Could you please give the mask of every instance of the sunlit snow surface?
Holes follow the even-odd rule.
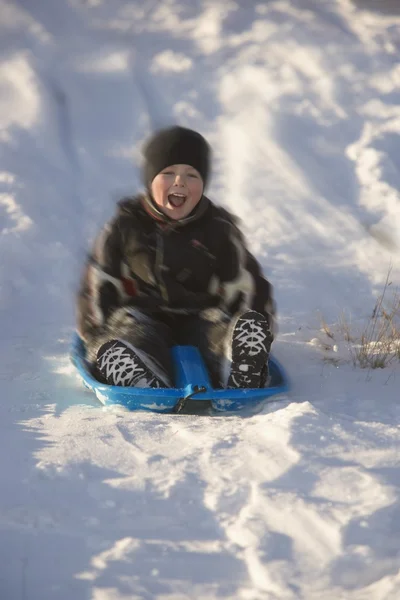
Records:
[[[0,421],[0,599],[8,600],[230,599],[235,600],[397,600],[400,596],[400,496],[399,370],[396,364],[376,372],[352,368],[338,324],[344,312],[355,330],[367,321],[390,267],[393,290],[399,282],[400,224],[400,5],[392,0],[271,0],[267,2],[185,0],[58,0],[0,0],[0,369],[1,390]],[[68,351],[74,325],[73,298],[86,250],[98,227],[112,214],[117,198],[140,189],[140,144],[154,128],[175,122],[200,130],[212,143],[215,158],[209,196],[240,216],[250,244],[274,285],[279,311],[279,333],[274,352],[290,373],[292,393],[253,416],[156,415],[106,408],[82,386],[69,362]],[[332,328],[335,340],[321,332],[321,318]]]

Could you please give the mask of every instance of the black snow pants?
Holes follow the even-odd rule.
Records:
[[[87,353],[88,360],[94,363],[99,349],[105,343],[113,339],[118,339],[126,342],[152,359],[165,374],[173,386],[173,367],[170,349],[174,345],[193,345],[199,349],[208,370],[213,387],[220,387],[222,383],[224,359],[226,353],[225,348],[231,327],[237,318],[232,320],[217,309],[206,310],[207,318],[203,318],[197,315],[172,315],[164,313],[148,314],[133,308],[120,308],[115,311],[107,321],[107,325],[86,341]]]

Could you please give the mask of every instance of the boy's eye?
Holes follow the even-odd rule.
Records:
[[[169,176],[176,176],[176,173],[173,171],[164,171],[160,174],[162,175]],[[192,172],[187,174],[187,177],[198,179],[199,177],[196,173]]]

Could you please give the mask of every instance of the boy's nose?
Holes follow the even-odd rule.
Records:
[[[178,174],[175,179],[175,184],[180,186],[184,186],[185,183],[184,178],[182,175]]]

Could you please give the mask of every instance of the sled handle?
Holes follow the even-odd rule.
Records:
[[[212,388],[207,369],[200,352],[195,346],[175,346],[172,350],[173,360],[175,368],[175,383],[177,388],[184,389],[191,385],[193,389],[196,387],[204,387],[207,389]]]
[[[179,399],[177,403],[174,407],[172,411],[173,413],[177,413],[181,412],[184,408],[186,404],[187,401],[191,399],[197,394],[204,392],[208,391],[207,390],[206,386],[201,386],[195,385],[193,386],[189,385],[188,388],[188,393],[183,397]]]

